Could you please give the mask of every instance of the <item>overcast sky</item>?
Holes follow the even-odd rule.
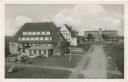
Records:
[[[6,5],[5,11],[6,21],[5,20],[6,26],[6,35],[14,35],[21,27],[24,23],[29,22],[43,22],[50,21],[54,22],[57,26],[62,26],[63,24],[67,24],[72,26],[75,29],[79,30],[79,31],[82,36],[83,32],[83,31],[92,30],[97,30],[101,27],[102,29],[111,30],[117,30],[121,36],[122,34],[123,36],[124,24],[124,8],[122,4],[45,4],[41,5],[37,4],[38,5],[33,4],[29,5],[19,4],[15,5],[11,4],[10,5]]]

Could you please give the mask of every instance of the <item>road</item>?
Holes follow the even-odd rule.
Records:
[[[78,78],[91,79],[106,79],[107,77],[107,67],[106,69],[107,64],[106,66],[107,62],[106,55],[103,49],[103,46],[101,45],[94,45],[89,51],[82,59],[79,64],[76,68],[75,70],[76,70],[75,72],[71,73],[72,74],[68,77],[71,79],[71,78],[74,79],[72,78],[76,79]]]

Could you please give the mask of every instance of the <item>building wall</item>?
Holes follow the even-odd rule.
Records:
[[[10,49],[10,53],[13,54],[18,54],[18,43],[14,42],[10,42],[9,44],[10,48],[8,49]]]
[[[98,30],[100,31],[85,31],[84,34],[85,37],[88,38],[88,35],[91,34],[92,36],[91,42],[92,41],[96,41],[97,42],[101,41],[102,42],[107,41],[105,42],[109,41],[112,42],[113,41],[117,41],[118,37],[118,32],[117,31],[109,30],[102,31],[102,29]]]
[[[34,49],[30,50],[31,49],[26,49],[26,55],[28,55],[30,57],[36,57],[40,55],[42,55],[46,57],[48,57],[48,55],[49,51],[47,50],[43,50],[39,49],[41,50]]]
[[[60,30],[60,31],[67,41],[70,42],[71,40],[71,34],[65,26],[63,26]]]
[[[72,37],[71,40],[71,45],[76,46],[77,46],[77,37]]]
[[[71,45],[76,46],[77,44],[77,37],[72,37],[71,34],[68,29],[64,26],[64,28],[63,26],[60,30],[62,34],[68,42],[71,42]]]

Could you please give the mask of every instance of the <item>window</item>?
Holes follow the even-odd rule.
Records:
[[[45,36],[47,33],[48,32],[44,32]]]
[[[42,32],[42,35],[44,35],[44,32]]]
[[[31,44],[30,42],[29,46],[33,45]]]
[[[48,35],[50,35],[50,32],[47,32]]]
[[[41,50],[39,50],[39,54],[41,54]]]
[[[44,46],[48,46],[48,44],[44,44]]]
[[[43,51],[46,52],[46,50]]]
[[[31,50],[30,49],[29,54],[31,54]]]
[[[48,37],[48,40],[51,40],[51,37]]]
[[[29,38],[26,38],[26,40],[29,40]]]
[[[40,36],[40,40],[43,40],[45,38],[41,37]]]
[[[44,37],[44,40],[47,40],[47,37]]]
[[[35,32],[33,32],[33,35],[35,35]]]
[[[46,54],[46,50],[44,50],[44,54]]]
[[[21,40],[20,37],[19,40]]]
[[[14,44],[11,44],[11,46],[14,46]]]
[[[24,44],[24,46],[27,46],[27,44]]]
[[[34,54],[36,54],[36,50],[34,50]]]
[[[58,53],[58,51],[55,51],[55,53]]]
[[[30,40],[34,40],[33,36]]]
[[[18,44],[20,45],[21,48],[22,46],[22,44]]]
[[[32,45],[35,46],[35,44]]]
[[[49,46],[51,46],[51,44],[46,44]]]
[[[23,36],[22,40],[26,40]]]
[[[35,33],[38,35],[40,35],[40,32]]]
[[[27,35],[27,32],[23,32],[23,35]]]

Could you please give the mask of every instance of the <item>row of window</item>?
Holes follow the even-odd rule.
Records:
[[[37,53],[41,54],[45,54],[49,53],[45,50],[31,50],[30,49],[29,54],[37,54]]]
[[[19,41],[35,41],[42,40],[40,41],[45,40],[52,40],[52,38],[50,37],[23,37],[19,38]]]
[[[51,44],[46,44],[34,43],[27,43],[29,44],[25,43],[23,44],[19,44],[20,47],[25,46],[51,46]]]
[[[48,31],[46,32],[23,32],[23,35],[50,35],[50,32]]]

